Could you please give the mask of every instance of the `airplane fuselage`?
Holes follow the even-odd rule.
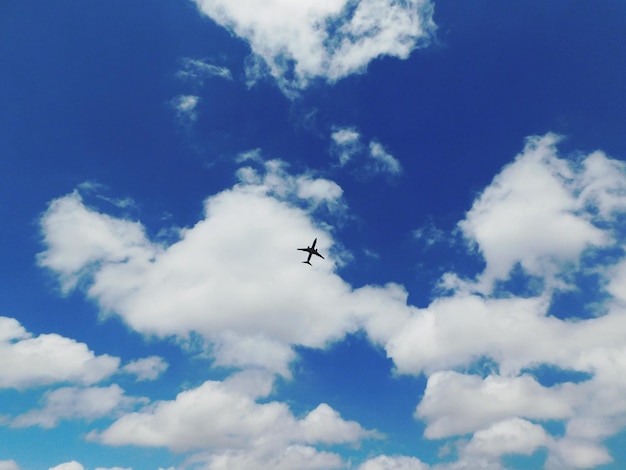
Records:
[[[323,259],[325,258],[318,252],[318,251],[315,247],[317,241],[317,237],[312,244],[312,245],[305,248],[299,248],[296,250],[303,251],[304,251],[308,253],[308,257],[306,261],[302,262],[306,264],[312,265],[310,262],[312,256],[315,255]]]

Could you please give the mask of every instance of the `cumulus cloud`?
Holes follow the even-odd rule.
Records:
[[[84,466],[78,462],[76,461],[72,461],[64,463],[63,463],[49,469],[50,470],[84,470]]]
[[[122,367],[122,371],[131,374],[136,375],[138,381],[155,380],[168,368],[168,364],[163,358],[156,356],[152,356],[146,358],[138,359],[129,363]]]
[[[233,2],[222,0],[194,0],[201,12],[249,43],[253,54],[250,62],[249,73],[256,75],[262,70],[274,77],[283,90],[289,93],[306,87],[312,79],[319,78],[332,82],[354,73],[361,73],[373,59],[382,56],[390,56],[406,59],[415,48],[427,45],[434,33],[433,6],[429,0],[411,0],[400,2],[392,0],[361,0],[357,2],[346,0],[308,0],[299,2],[248,0]]]
[[[60,275],[61,287],[66,292],[75,287],[79,279],[86,273],[85,269],[94,268],[100,263],[117,262],[130,258],[138,257],[148,261],[154,255],[155,245],[147,242],[143,228],[140,224],[96,213],[85,206],[79,193],[75,192],[65,197],[53,201],[41,220],[41,226],[45,245],[54,246],[55,250],[48,250],[37,256],[40,266],[51,269]]]
[[[199,457],[193,460],[203,464],[205,470],[229,470],[234,468],[244,470],[290,470],[294,469],[311,470],[333,470],[345,468],[345,463],[340,456],[334,453],[318,450],[310,446],[296,445],[288,446],[277,452],[268,453],[263,451],[228,451]]]
[[[390,456],[382,455],[368,460],[358,467],[358,470],[429,470],[430,466],[424,463],[417,458],[413,457],[397,456]]]
[[[98,467],[94,470],[132,470],[132,468],[128,467]]]
[[[606,219],[615,210],[624,206],[617,197],[624,184],[624,172],[609,171],[623,168],[623,164],[619,164],[598,152],[586,158],[581,166],[558,157],[557,150],[558,136],[549,134],[544,136],[529,138],[524,151],[509,165],[504,168],[478,198],[459,225],[465,236],[478,247],[488,266],[480,277],[484,289],[489,289],[496,279],[506,279],[514,266],[518,263],[527,273],[552,279],[564,263],[577,261],[585,249],[606,246],[612,242],[611,234],[595,225],[593,220]]]
[[[119,359],[108,355],[97,356],[83,343],[55,334],[42,334],[38,336],[34,336],[23,328],[16,319],[5,317],[0,317],[0,388],[13,388],[22,389],[27,387],[64,382],[73,382],[89,385],[105,379],[118,370]]]
[[[248,166],[239,172],[240,184],[205,200],[205,217],[194,226],[181,231],[179,240],[167,247],[152,243],[139,223],[110,217],[87,207],[76,192],[53,201],[41,220],[47,250],[39,256],[40,263],[56,272],[64,286],[75,286],[80,279],[88,286],[88,295],[99,303],[103,311],[118,314],[132,328],[143,333],[184,338],[194,331],[213,344],[218,364],[240,367],[261,366],[287,375],[289,362],[294,356],[290,348],[295,344],[311,347],[321,347],[351,331],[358,329],[360,322],[375,314],[371,305],[394,305],[399,301],[394,287],[355,291],[333,272],[332,239],[326,231],[314,224],[310,214],[321,206],[333,208],[341,204],[341,188],[333,182],[308,175],[289,175],[278,161],[268,162],[263,174]],[[297,247],[310,241],[313,236],[317,237],[319,250],[327,255],[325,262],[304,271]]]
[[[611,458],[601,441],[626,427],[624,341],[622,333],[625,329],[623,237],[619,217],[624,212],[626,176],[624,164],[598,152],[567,159],[558,154],[559,136],[548,135],[529,138],[523,152],[504,168],[478,197],[458,227],[485,261],[485,268],[473,282],[452,273],[441,279],[447,293],[436,296],[428,307],[413,310],[401,329],[397,328],[382,342],[401,373],[428,375],[426,391],[416,409],[416,418],[426,421],[425,437],[436,439],[471,435],[471,439],[459,447],[459,465],[470,460],[499,466],[501,454],[530,454],[540,447],[548,448],[547,468],[588,468],[609,462]],[[592,318],[582,312],[586,306],[552,315],[560,291],[578,289],[571,279],[585,282],[599,276],[602,306]],[[506,289],[513,271],[538,281],[531,293],[522,296]],[[538,367],[551,367],[558,381],[549,387],[540,383],[533,373]],[[565,424],[565,437],[550,436],[542,423],[553,420]],[[580,380],[568,380],[568,371],[584,372]],[[589,302],[598,303],[598,296],[591,296]],[[611,256],[598,256],[606,250]]]
[[[463,449],[463,453],[468,454],[476,454],[491,457],[498,457],[505,454],[532,455],[539,447],[546,447],[551,444],[552,439],[544,429],[543,427],[526,420],[518,418],[512,418],[507,420],[496,423],[489,427],[475,433],[470,441]]]
[[[257,398],[262,398],[271,391],[272,376],[256,371],[247,371],[235,375],[224,381],[208,381],[196,388],[179,393],[174,400],[155,402],[141,411],[124,415],[102,432],[90,434],[89,438],[108,445],[134,445],[150,447],[166,447],[175,451],[210,450],[208,468],[254,468],[270,468],[274,465],[281,468],[314,468],[310,462],[317,462],[321,468],[333,468],[342,461],[335,455],[317,451],[313,446],[321,444],[335,445],[357,443],[366,438],[376,437],[376,433],[363,429],[357,422],[344,420],[338,413],[326,404],[321,404],[301,419],[296,418],[285,404],[273,401],[257,402]]]
[[[606,448],[596,443],[583,440],[565,438],[558,441],[548,459],[546,463],[546,468],[550,470],[583,469],[591,468],[610,463],[612,459]]]
[[[257,377],[223,382],[209,382],[139,412],[127,414],[93,438],[112,445],[130,444],[202,451],[200,437],[186,434],[193,427],[214,450],[202,460],[209,468],[285,466],[306,454],[323,469],[337,464],[336,455],[318,451],[324,435],[336,443],[354,442],[368,434],[358,424],[345,421],[325,404],[298,420],[283,403],[256,401],[271,392],[272,374],[289,375],[295,345],[321,348],[360,328],[392,358],[398,373],[427,375],[427,387],[414,416],[426,422],[426,438],[464,439],[456,447],[459,461],[439,468],[502,468],[501,455],[530,453],[545,447],[550,455],[545,464],[555,468],[581,468],[610,460],[602,441],[626,427],[626,345],[625,268],[619,218],[625,207],[623,193],[626,183],[625,166],[600,152],[567,160],[558,154],[556,135],[530,138],[523,152],[494,179],[477,198],[459,225],[471,248],[484,257],[485,269],[469,280],[453,272],[444,277],[430,304],[421,309],[407,304],[408,291],[397,284],[353,288],[335,272],[337,249],[327,225],[317,221],[323,206],[330,215],[343,199],[340,186],[307,173],[293,176],[281,161],[260,162],[257,157],[243,161],[237,185],[206,198],[204,216],[193,226],[181,230],[179,239],[166,247],[148,239],[141,224],[105,214],[87,206],[76,192],[55,200],[41,219],[46,249],[39,257],[40,263],[55,272],[66,289],[82,286],[104,311],[120,316],[130,327],[145,334],[183,338],[197,333],[208,343],[216,365],[261,369]],[[559,291],[576,288],[571,279],[587,279],[594,276],[604,297],[595,317],[574,310],[553,314]],[[310,240],[313,233],[327,259],[303,270],[296,247]],[[423,462],[406,456],[375,456],[364,464],[374,468],[420,468]],[[539,282],[525,296],[507,288],[514,270]],[[564,378],[549,387],[534,375],[540,367],[549,367]],[[551,436],[543,423],[552,420],[565,425],[564,436]],[[203,414],[217,417],[218,428],[205,429],[206,420],[192,421]],[[353,142],[357,137],[348,133],[333,136],[337,143]],[[274,436],[279,447],[262,445],[260,436]],[[191,403],[200,406],[200,415],[190,413]],[[571,371],[579,373],[580,381],[566,378]],[[227,415],[234,409],[245,410],[245,415]],[[608,250],[611,257],[598,256]]]
[[[441,438],[472,433],[504,420],[520,416],[537,419],[563,419],[573,415],[575,404],[568,395],[576,394],[576,387],[568,384],[550,388],[543,387],[528,375],[510,378],[492,376],[482,379],[478,376],[448,371],[441,371],[430,376],[423,398],[416,411],[417,416],[426,420],[427,425],[425,436],[429,438]]]
[[[0,470],[20,470],[20,468],[18,464],[13,460],[3,460],[1,461],[0,462]]]
[[[144,401],[143,399],[126,397],[123,391],[117,384],[106,387],[90,387],[86,388],[66,387],[46,392],[43,397],[44,405],[40,410],[33,410],[18,416],[12,420],[11,425],[17,427],[39,426],[43,428],[53,428],[62,420],[78,419],[90,421],[99,418],[111,415],[115,412],[126,409]]]

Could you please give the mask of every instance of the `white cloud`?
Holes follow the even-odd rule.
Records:
[[[144,401],[143,399],[125,397],[123,391],[117,384],[106,387],[92,387],[86,388],[66,387],[46,392],[43,399],[44,407],[38,410],[33,410],[18,416],[10,424],[15,427],[39,426],[43,428],[53,428],[62,420],[80,419],[89,421],[110,415],[133,406]]]
[[[565,438],[559,440],[546,462],[546,468],[550,470],[561,470],[593,468],[601,465],[610,463],[612,459],[606,448],[595,443],[582,440],[577,440]]]
[[[584,210],[590,205],[598,206],[602,215],[607,215],[616,205],[614,188],[626,184],[624,173],[613,173],[612,179],[606,177],[606,168],[619,168],[597,152],[583,162],[583,171],[577,170],[576,166],[558,157],[556,147],[560,137],[551,134],[541,137],[529,138],[525,149],[513,162],[502,170],[474,203],[459,226],[466,237],[477,245],[487,264],[480,281],[482,290],[489,290],[496,279],[506,279],[517,262],[527,273],[544,277],[551,281],[564,262],[576,262],[586,248],[606,246],[612,242],[610,234],[594,225],[592,214]]]
[[[399,301],[394,287],[355,291],[333,272],[332,240],[328,233],[313,224],[310,213],[322,204],[332,210],[341,205],[341,189],[335,183],[307,175],[294,176],[287,173],[279,161],[267,162],[264,174],[249,167],[239,172],[241,183],[206,200],[205,218],[192,227],[181,231],[179,240],[166,248],[148,241],[142,226],[133,222],[113,218],[86,207],[75,192],[52,202],[42,221],[47,250],[40,255],[40,263],[59,273],[62,284],[73,287],[80,278],[88,285],[88,295],[99,303],[103,311],[117,313],[132,328],[143,333],[184,338],[193,331],[214,344],[217,363],[236,367],[261,366],[286,375],[292,357],[291,346],[323,347],[329,342],[357,329],[360,322],[378,314],[371,306],[395,305]],[[296,248],[310,242],[315,236],[326,259],[309,269],[302,269],[301,254]]]
[[[476,454],[491,457],[498,457],[505,454],[514,454],[531,455],[540,447],[546,447],[552,443],[552,439],[542,426],[530,422],[519,418],[512,418],[507,420],[496,423],[486,429],[476,432],[470,441],[463,449],[463,453],[468,454]]]
[[[345,166],[353,157],[357,153],[362,150],[362,145],[360,142],[360,134],[355,128],[339,128],[332,132],[331,137],[335,151],[338,155],[340,165]]]
[[[358,470],[429,470],[430,466],[424,463],[415,457],[395,456],[390,456],[382,455],[368,460],[358,467]]]
[[[222,66],[218,66],[209,63],[205,60],[200,59],[184,58],[182,61],[182,68],[178,71],[177,76],[184,80],[190,81],[196,85],[202,85],[206,79],[214,77],[222,78],[228,80],[232,80],[232,74],[228,68]]]
[[[252,67],[257,74],[260,62],[287,93],[306,87],[310,80],[318,77],[332,82],[351,74],[363,72],[371,60],[384,55],[406,59],[415,48],[427,45],[435,29],[432,19],[433,11],[432,3],[427,0],[409,0],[401,3],[390,0],[362,0],[356,4],[345,0],[304,0],[296,2],[281,0],[245,0],[234,2],[223,0],[195,0],[200,10],[212,19],[249,43],[253,53]]]
[[[392,175],[399,175],[402,171],[402,167],[399,161],[385,150],[382,144],[373,140],[369,145],[369,155],[373,170],[378,173],[382,173]]]
[[[332,204],[340,200],[343,193],[341,187],[334,182],[329,180],[320,178],[312,179],[309,177],[300,177],[297,181],[298,187],[297,194],[301,199],[313,201],[316,206],[320,204]]]
[[[47,250],[38,256],[39,265],[54,271],[60,275],[61,285],[66,292],[75,287],[80,277],[86,274],[85,269],[95,268],[99,263],[120,262],[130,257],[148,262],[155,254],[156,245],[148,243],[145,238],[144,229],[140,224],[96,213],[85,206],[79,193],[75,192],[67,196],[53,201],[40,221],[45,245],[54,246],[56,250]]]
[[[132,470],[132,468],[128,467],[98,467],[94,470]]]
[[[415,416],[426,421],[425,437],[438,439],[470,434],[469,442],[460,446],[458,468],[471,461],[500,465],[500,454],[532,454],[539,446],[549,449],[548,468],[586,468],[609,462],[611,458],[601,441],[626,427],[625,372],[626,345],[622,333],[626,327],[625,293],[626,260],[608,261],[594,254],[611,249],[613,259],[623,255],[623,237],[617,215],[626,208],[626,167],[598,151],[569,161],[557,155],[558,136],[531,137],[524,151],[495,177],[459,224],[470,244],[475,244],[487,263],[477,282],[463,280],[455,273],[450,273],[441,280],[452,292],[434,299],[428,307],[413,310],[408,320],[383,338],[384,346],[401,373],[428,374],[427,387]],[[565,319],[550,314],[560,288],[574,289],[572,272],[585,282],[591,276],[598,276],[608,295],[601,301],[600,316],[589,318],[583,308],[560,313]],[[495,282],[507,280],[515,267],[541,281],[535,289],[535,297],[521,297],[507,291],[503,283],[494,295]],[[543,386],[530,373],[539,366],[552,367],[557,374],[575,371],[587,373],[587,380]],[[555,420],[566,424],[564,438],[551,437],[541,425],[531,421]],[[487,364],[487,377],[474,375],[481,360]]]
[[[0,470],[20,470],[20,468],[18,464],[13,460],[3,460],[1,461],[0,462]]]
[[[84,470],[84,469],[83,465],[76,461],[72,461],[64,463],[58,465],[54,467],[49,468],[49,470]]]
[[[367,147],[361,143],[361,135],[354,127],[346,127],[344,128],[336,128],[331,134],[331,152],[338,157],[340,166],[344,167],[348,165],[364,174],[368,176],[379,174],[384,174],[394,176],[398,175],[402,173],[402,165],[396,158],[387,151],[381,143],[375,140],[371,140]],[[356,158],[362,156],[360,168]]]
[[[331,134],[331,138],[335,144],[342,146],[352,144],[356,142],[360,139],[360,135],[358,131],[354,128],[338,128]]]
[[[332,444],[357,442],[365,437],[376,437],[377,433],[367,432],[356,422],[343,420],[339,413],[326,404],[321,404],[309,413],[304,419],[300,421],[300,432],[304,441],[308,443],[317,443]]]
[[[272,381],[271,376],[257,371],[245,371],[222,382],[208,381],[196,388],[179,393],[174,400],[155,402],[141,411],[124,415],[102,432],[90,434],[89,439],[109,445],[133,445],[151,447],[166,447],[178,452],[194,450],[211,451],[204,459],[211,469],[228,468],[273,468],[315,468],[311,462],[317,462],[321,468],[335,468],[342,461],[337,455],[320,452],[311,446],[322,444],[334,445],[343,444],[355,444],[366,438],[376,437],[375,433],[365,430],[356,422],[343,420],[338,413],[327,405],[321,404],[301,419],[296,418],[285,404],[273,401],[259,403],[255,400],[270,392]]]
[[[194,422],[214,451],[202,461],[210,468],[287,466],[288,458],[308,453],[332,469],[334,454],[321,454],[312,441],[323,433],[302,423],[316,419],[345,436],[359,425],[341,425],[343,420],[324,406],[297,420],[283,403],[257,403],[250,391],[258,386],[265,394],[272,388],[267,373],[289,375],[289,366],[295,355],[292,346],[322,347],[360,328],[385,349],[400,373],[427,374],[428,386],[415,414],[426,422],[426,438],[468,437],[458,448],[459,461],[437,468],[502,468],[500,456],[546,447],[550,456],[547,463],[555,468],[579,467],[611,458],[600,442],[626,427],[626,358],[625,260],[617,260],[623,242],[617,215],[626,208],[622,194],[626,179],[623,166],[599,152],[572,162],[558,156],[555,135],[531,139],[523,152],[495,178],[477,199],[459,227],[484,257],[487,265],[476,281],[466,281],[453,271],[446,276],[451,292],[439,295],[424,309],[407,305],[408,292],[400,285],[352,287],[333,271],[336,261],[331,234],[315,223],[316,208],[341,203],[341,188],[309,174],[291,175],[280,161],[266,162],[262,171],[251,166],[239,170],[240,183],[206,199],[203,220],[181,231],[179,240],[167,247],[148,241],[141,224],[111,217],[86,207],[76,193],[54,200],[41,221],[47,247],[39,260],[59,275],[63,286],[83,285],[105,312],[114,312],[136,331],[161,336],[199,334],[211,344],[216,365],[264,369],[259,377],[208,383],[138,413],[126,415],[96,437],[110,444],[134,443],[204,450],[176,419],[192,420],[189,402],[200,403],[204,414],[219,413],[203,403],[206,396],[218,396],[225,414],[237,404],[250,411],[249,418],[232,418],[215,436]],[[551,315],[559,285],[571,287],[572,272],[585,280],[591,272],[607,290],[601,316],[589,318],[572,309],[564,319]],[[520,297],[494,284],[507,279],[514,268],[541,281],[530,297]],[[314,233],[327,259],[303,270],[296,247],[311,240]],[[538,367],[550,367],[559,373],[580,372],[581,380],[546,386],[531,374]],[[259,429],[291,429],[290,439],[279,433],[269,433],[281,444],[271,452],[257,440]],[[368,465],[420,465],[420,461],[383,456],[369,460]],[[549,436],[540,424],[547,419],[565,424],[565,436]],[[617,253],[612,267],[593,255],[607,249]],[[581,452],[565,454],[572,442],[580,443]],[[477,376],[476,366],[484,360],[490,367]],[[156,423],[174,422],[165,430]]]
[[[136,375],[138,381],[153,380],[157,379],[168,367],[168,363],[162,358],[157,356],[152,356],[146,358],[138,359],[123,366],[122,371],[127,373]]]
[[[574,414],[574,408],[579,399],[576,395],[577,390],[575,386],[566,384],[549,388],[543,387],[528,375],[509,378],[497,376],[490,376],[484,379],[474,375],[467,375],[455,372],[448,371],[433,373],[428,379],[428,383],[422,400],[416,410],[416,415],[426,420],[427,426],[424,436],[436,439],[475,432],[504,420],[520,417],[543,420],[568,418]]]
[[[192,122],[196,120],[198,116],[197,109],[196,111],[197,106],[200,101],[200,97],[193,95],[179,95],[171,101],[171,106],[175,109],[178,120],[184,124]]]
[[[85,384],[92,384],[104,379],[116,372],[119,364],[119,359],[106,355],[97,356],[84,344],[56,334],[44,334],[34,337],[23,328],[16,319],[5,317],[0,317],[0,388],[16,388],[20,389],[31,386],[44,385],[63,382],[73,382]]]
[[[212,337],[213,345],[212,351],[215,359],[215,365],[244,368],[264,367],[286,377],[291,376],[289,365],[297,355],[288,344],[271,338],[264,334],[252,335],[238,335],[231,331],[225,331]]]
[[[238,451],[227,451],[207,456],[197,460],[206,464],[204,470],[229,470],[233,469],[242,470],[332,470],[346,468],[345,463],[339,455],[329,452],[320,451],[310,446],[296,445],[288,446],[278,451],[271,452],[257,451],[250,452]]]

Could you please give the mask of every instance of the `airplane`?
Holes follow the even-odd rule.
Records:
[[[302,262],[311,265],[310,260],[313,254],[314,255],[318,256],[323,259],[325,258],[318,252],[318,251],[315,247],[317,240],[317,238],[315,238],[311,246],[306,248],[299,248],[296,250],[303,251],[304,251],[308,253],[308,257],[306,261]]]

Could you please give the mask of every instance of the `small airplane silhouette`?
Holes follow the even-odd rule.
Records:
[[[302,262],[311,265],[310,260],[313,254],[314,255],[318,256],[323,259],[325,258],[318,252],[318,251],[315,247],[317,240],[317,238],[315,238],[311,246],[306,248],[299,248],[296,250],[308,252],[308,256],[307,260]]]

